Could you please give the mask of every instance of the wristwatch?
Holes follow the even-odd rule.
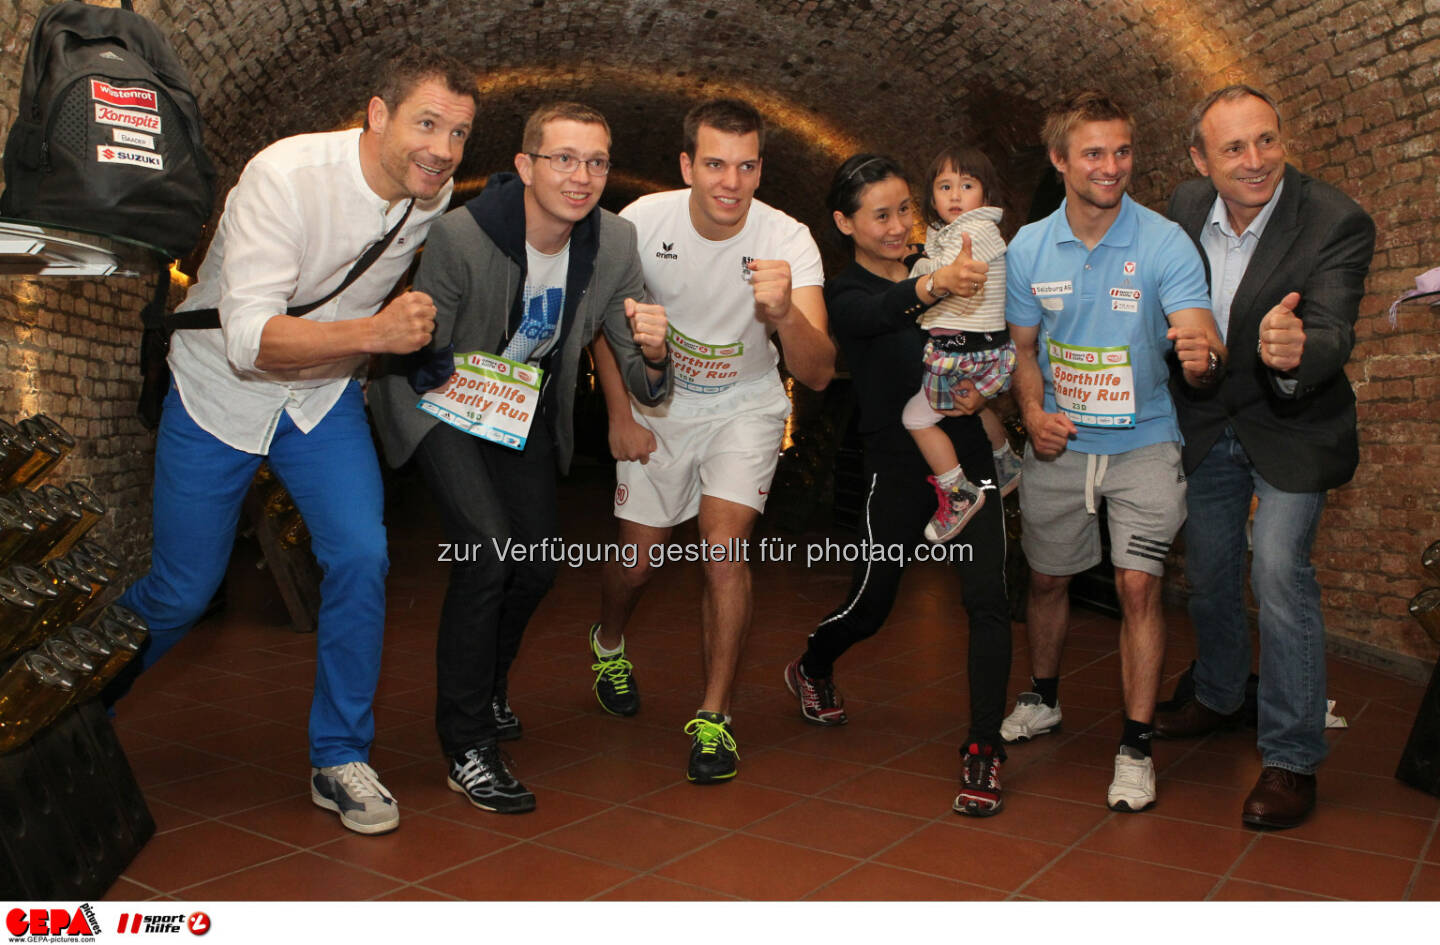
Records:
[[[932,272],[928,277],[924,287],[927,294],[938,300],[948,297],[949,293],[948,291],[936,289],[934,285],[934,277]]]
[[[1211,384],[1217,379],[1223,366],[1223,362],[1217,353],[1213,349],[1209,349],[1207,357],[1207,365],[1206,369],[1202,374],[1199,379],[1202,384],[1207,385]]]

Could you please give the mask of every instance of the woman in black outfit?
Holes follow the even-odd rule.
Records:
[[[947,294],[971,297],[984,281],[984,265],[963,257],[927,277],[911,278],[905,260],[914,213],[909,183],[898,164],[886,157],[863,153],[847,160],[837,172],[827,201],[838,230],[853,251],[853,262],[824,286],[831,328],[849,365],[858,405],[866,478],[866,499],[860,531],[865,544],[912,548],[924,543],[923,530],[935,508],[936,494],[927,480],[929,470],[910,433],[900,424],[903,405],[920,386],[924,335],[915,322],[918,314]],[[999,767],[1005,756],[999,730],[1004,711],[1011,656],[1011,631],[1004,573],[1005,539],[1001,497],[993,493],[960,537],[974,549],[969,561],[958,562],[969,629],[970,730],[962,750],[961,790],[953,805],[957,813],[989,817],[1002,809]],[[786,667],[785,679],[807,720],[826,726],[847,721],[833,681],[833,662],[852,645],[877,633],[892,608],[904,568],[903,562],[862,560],[856,564],[848,597],[811,634],[805,654]],[[956,448],[961,465],[993,491],[994,471],[990,445],[977,414],[984,400],[972,391],[967,406],[941,422]]]

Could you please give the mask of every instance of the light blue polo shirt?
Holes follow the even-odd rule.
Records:
[[[1071,232],[1063,204],[1047,218],[1021,228],[1007,250],[1007,322],[1017,326],[1040,326],[1038,361],[1044,381],[1044,410],[1065,412],[1080,430],[1068,447],[1082,453],[1117,454],[1159,442],[1182,441],[1170,392],[1165,355],[1174,347],[1166,337],[1169,314],[1186,308],[1210,309],[1210,295],[1200,254],[1179,225],[1124,196],[1118,217],[1092,251]]]

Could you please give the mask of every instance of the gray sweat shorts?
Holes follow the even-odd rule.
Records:
[[[1114,566],[1162,577],[1165,557],[1186,515],[1186,485],[1181,462],[1180,443],[1164,442],[1113,455],[1084,454],[1068,449],[1053,459],[1039,459],[1027,443],[1019,491],[1022,520],[1022,548],[1032,570],[1052,576],[1074,575],[1101,562],[1102,552],[1097,511],[1103,498],[1106,508],[1111,546],[1111,559]]]

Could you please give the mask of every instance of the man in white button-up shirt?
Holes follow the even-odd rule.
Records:
[[[1246,527],[1253,497],[1257,499],[1251,532],[1251,587],[1259,607],[1260,666],[1257,708],[1262,773],[1242,808],[1242,823],[1255,827],[1290,828],[1305,821],[1315,804],[1315,771],[1325,756],[1325,645],[1320,589],[1310,556],[1327,490],[1350,481],[1358,461],[1355,400],[1344,370],[1354,343],[1354,326],[1374,245],[1375,226],[1363,209],[1341,192],[1288,166],[1277,107],[1266,93],[1240,84],[1215,91],[1193,113],[1190,156],[1204,178],[1180,185],[1170,203],[1168,214],[1185,228],[1207,258],[1214,312],[1232,357],[1214,390],[1197,392],[1172,383],[1184,442],[1183,462],[1189,478],[1186,565],[1197,651],[1192,695],[1156,717],[1156,734],[1176,738],[1200,735],[1239,722],[1252,658],[1244,595]]]
[[[367,106],[365,128],[286,138],[261,151],[245,168],[229,197],[205,261],[180,311],[217,309],[221,328],[175,332],[168,360],[175,382],[166,398],[156,446],[152,569],[120,599],[148,621],[152,634],[141,664],[149,667],[191,628],[223,579],[243,498],[259,463],[266,457],[303,514],[324,576],[317,634],[317,671],[309,727],[313,801],[360,833],[382,833],[398,825],[398,807],[367,762],[374,731],[372,701],[380,666],[387,559],[379,470],[364,411],[359,379],[370,354],[407,354],[429,343],[436,310],[427,294],[407,291],[386,305],[384,299],[406,270],[433,220],[445,211],[475,111],[474,74],[461,64],[415,49],[394,59]],[[399,231],[377,260],[337,296],[300,318],[284,314],[334,293],[359,258],[398,224]]]

